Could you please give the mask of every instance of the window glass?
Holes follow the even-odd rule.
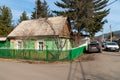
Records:
[[[43,42],[39,42],[39,50],[43,50]]]
[[[18,49],[21,49],[22,47],[22,42],[20,41],[18,41]]]

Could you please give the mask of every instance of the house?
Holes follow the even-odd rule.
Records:
[[[10,49],[29,49],[46,50],[58,50],[56,49],[68,50],[72,48],[72,43],[70,35],[71,33],[71,29],[70,24],[67,17],[59,16],[57,17],[42,18],[36,19],[23,21],[9,34],[7,38],[10,40]]]
[[[9,45],[9,40],[8,42],[7,37],[0,37],[0,49],[8,49],[10,44]]]

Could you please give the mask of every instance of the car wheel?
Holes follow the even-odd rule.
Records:
[[[98,53],[102,53],[102,49],[99,49]]]
[[[100,50],[100,53],[102,53],[102,50]]]

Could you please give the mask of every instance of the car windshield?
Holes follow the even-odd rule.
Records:
[[[109,42],[105,44],[109,45],[117,45],[117,43],[113,42]]]
[[[91,43],[90,46],[96,47],[94,46],[99,46],[99,44],[97,43]]]

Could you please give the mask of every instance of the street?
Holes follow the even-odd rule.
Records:
[[[0,80],[120,80],[120,52],[105,52],[101,53],[95,53],[95,59],[94,61],[80,62],[64,63],[57,63],[39,64],[34,64],[22,63],[14,62],[4,61],[0,61]]]

